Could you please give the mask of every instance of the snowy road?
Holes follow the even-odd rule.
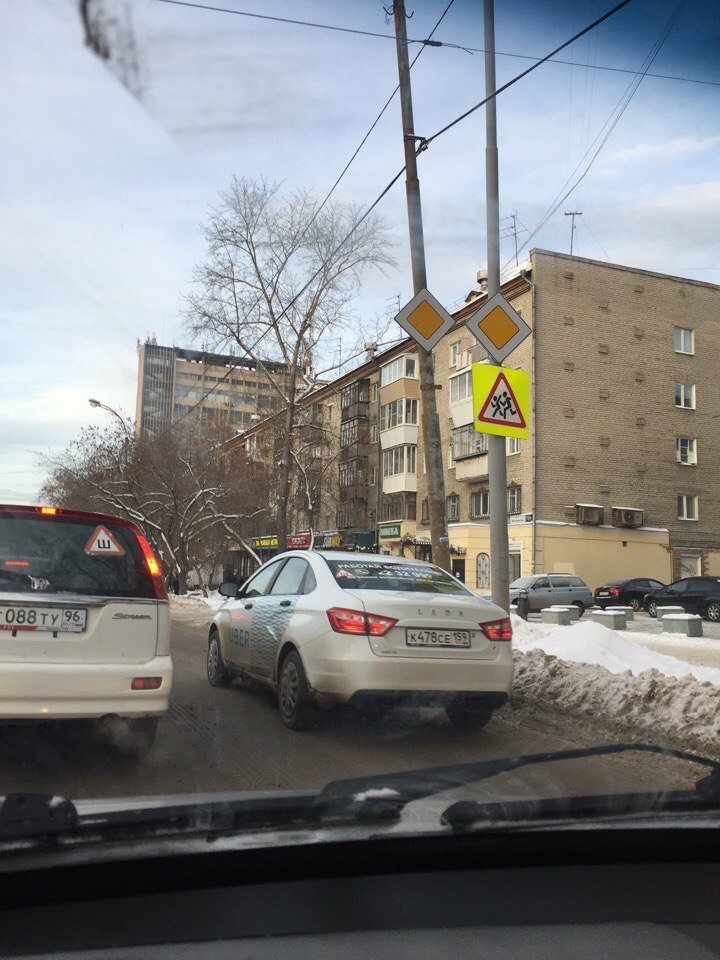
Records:
[[[264,690],[240,683],[227,690],[210,688],[205,675],[207,624],[211,611],[201,603],[188,601],[174,604],[173,651],[176,675],[169,715],[163,720],[153,752],[140,763],[128,764],[88,743],[72,727],[62,731],[44,724],[4,729],[0,733],[0,791],[35,790],[63,794],[70,798],[211,791],[320,787],[331,779],[591,745],[609,740],[593,726],[592,719],[567,716],[546,705],[542,711],[519,696],[515,704],[497,714],[487,728],[478,733],[461,732],[450,726],[442,712],[429,710],[389,711],[365,720],[346,710],[329,713],[319,730],[295,734],[282,726],[273,697]],[[685,784],[694,768],[663,758],[634,754],[626,757],[599,758],[536,768],[526,781],[513,783],[513,791],[535,793],[592,793],[616,790],[652,790]]]

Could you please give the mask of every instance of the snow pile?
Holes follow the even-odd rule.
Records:
[[[622,728],[630,736],[643,735],[673,741],[708,752],[717,753],[720,740],[720,670],[701,667],[647,650],[630,638],[600,625],[588,622],[558,629],[544,625],[528,624],[518,618],[513,618],[516,671],[512,697],[516,704],[587,718]]]
[[[189,590],[186,595],[172,596],[173,602],[183,605],[190,604],[195,605],[199,603],[207,605],[214,611],[218,610],[226,600],[227,598],[223,596],[217,591],[212,591],[206,598],[200,590]]]
[[[629,670],[636,677],[647,671],[655,670],[668,677],[681,678],[690,676],[703,683],[711,683],[720,688],[720,669],[701,666],[650,650],[632,638],[633,634],[625,631],[619,632],[591,621],[579,622],[570,626],[558,628],[551,625],[531,624],[512,616],[514,649],[524,652],[538,649],[569,662],[602,666],[611,673],[618,674]]]

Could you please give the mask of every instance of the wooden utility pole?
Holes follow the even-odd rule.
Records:
[[[418,358],[422,413],[421,421],[427,480],[431,544],[433,562],[447,571],[451,569],[445,505],[444,468],[435,392],[439,388],[435,385],[431,354],[418,344]],[[427,287],[420,190],[417,167],[411,87],[406,28],[405,0],[394,0],[394,11],[406,174],[406,188],[414,295]]]

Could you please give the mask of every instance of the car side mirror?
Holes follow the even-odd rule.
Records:
[[[239,595],[240,589],[239,585],[233,581],[223,582],[219,587],[218,592],[222,595],[231,598],[235,598]]]

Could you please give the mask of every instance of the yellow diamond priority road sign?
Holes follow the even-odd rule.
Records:
[[[530,409],[530,377],[526,371],[474,362],[472,366],[473,403],[475,429],[479,432],[521,438],[529,437]]]
[[[443,336],[454,326],[454,320],[441,304],[427,289],[423,289],[408,302],[395,317],[396,322],[421,346],[428,351],[432,350]]]
[[[530,335],[531,329],[528,325],[501,294],[497,293],[473,314],[466,322],[467,327],[495,361],[502,363],[512,351]]]

